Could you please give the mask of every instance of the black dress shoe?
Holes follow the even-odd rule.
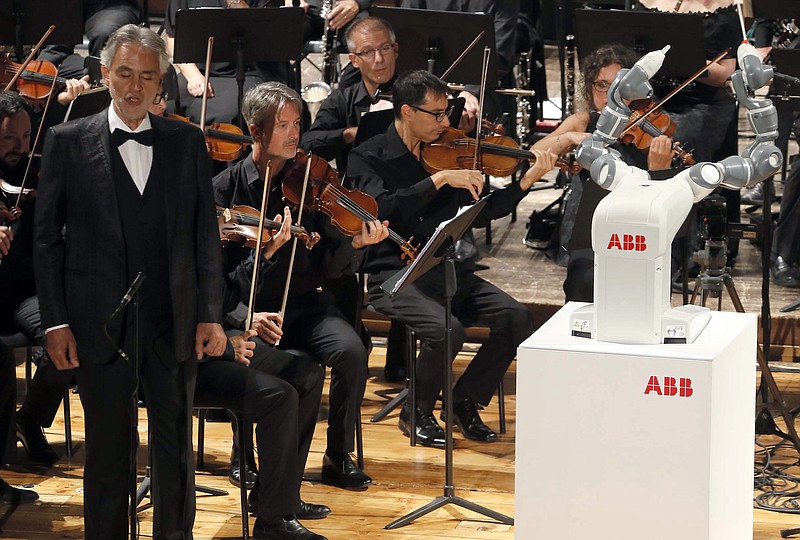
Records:
[[[436,448],[445,448],[445,432],[438,423],[432,413],[425,413],[418,408],[415,412],[416,432],[416,441],[421,445]],[[410,436],[411,431],[410,412],[410,408],[407,402],[402,409],[400,414],[399,425],[400,429],[406,436]]]
[[[472,399],[467,398],[458,402],[454,402],[453,409],[455,424],[466,438],[482,442],[495,442],[497,439],[497,434],[484,424],[480,416],[476,405]],[[443,411],[441,416],[443,420],[445,415]]]
[[[762,182],[742,192],[741,197],[741,202],[748,205],[760,206],[763,205],[764,199],[764,183]]]
[[[300,520],[317,520],[322,519],[331,514],[331,510],[328,506],[308,503],[301,501],[301,510],[295,514],[295,517]]]
[[[310,531],[292,517],[291,519],[277,519],[268,521],[257,519],[253,529],[253,538],[259,540],[328,540],[323,536]]]
[[[0,477],[0,503],[5,504],[14,505],[27,504],[36,501],[39,497],[35,491],[15,488],[2,479]]]
[[[30,458],[38,462],[50,465],[58,461],[59,457],[49,444],[43,431],[42,427],[29,420],[23,414],[17,414],[16,435],[18,439],[22,444]]]
[[[780,256],[778,256],[772,264],[770,270],[773,282],[777,285],[784,287],[795,288],[800,288],[800,269],[790,264]]]
[[[352,460],[349,454],[345,454],[343,457],[333,456],[326,452],[323,459],[323,464],[321,474],[321,483],[349,490],[360,491],[366,490],[372,482],[371,478],[359,468]]]
[[[237,487],[240,487],[241,470],[238,450],[234,448],[231,455],[231,462],[229,476],[230,483]],[[255,466],[255,457],[250,455],[247,463],[246,486],[247,489],[253,489],[258,476],[257,470]]]
[[[406,379],[406,370],[404,366],[398,365],[387,364],[384,369],[384,378],[386,382],[404,382]]]

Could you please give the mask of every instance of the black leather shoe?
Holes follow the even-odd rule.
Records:
[[[238,452],[235,448],[231,455],[231,462],[229,476],[230,483],[237,487],[240,487],[241,470]],[[253,489],[258,475],[255,465],[255,460],[254,456],[250,456],[247,463],[246,488],[249,489]]]
[[[331,514],[331,510],[328,506],[308,503],[301,501],[301,510],[295,514],[295,517],[300,520],[317,520],[322,519]]]
[[[359,468],[352,460],[349,454],[345,454],[344,457],[332,457],[326,452],[323,458],[323,464],[321,474],[321,483],[349,490],[360,491],[366,490],[372,482],[371,478]]]
[[[58,461],[59,457],[49,444],[43,431],[42,427],[27,419],[24,415],[17,414],[16,433],[17,438],[22,444],[30,458],[38,462],[50,465]]]
[[[0,503],[12,505],[28,504],[38,500],[39,496],[35,491],[15,488],[2,479],[0,479]]]
[[[416,441],[421,445],[436,448],[445,448],[445,432],[438,423],[432,413],[426,413],[417,408],[415,417],[416,427]],[[399,425],[400,429],[406,436],[410,436],[411,431],[410,412],[410,408],[407,402],[402,409],[400,414]]]
[[[485,425],[480,417],[476,404],[469,397],[458,402],[454,402],[453,409],[455,424],[466,438],[482,442],[495,442],[498,436],[489,427]],[[444,421],[445,415],[443,411],[441,416]]]
[[[404,382],[406,379],[406,370],[404,366],[400,365],[395,365],[387,363],[384,369],[384,378],[386,382]]]
[[[307,529],[294,518],[290,519],[283,518],[269,521],[257,519],[253,529],[253,538],[259,540],[327,540],[327,538],[321,535],[312,532]]]
[[[760,206],[763,205],[764,199],[764,183],[762,182],[742,192],[741,197],[741,202],[748,205]]]
[[[783,287],[796,288],[800,288],[800,269],[790,264],[781,256],[777,256],[770,269],[772,279],[775,284]]]

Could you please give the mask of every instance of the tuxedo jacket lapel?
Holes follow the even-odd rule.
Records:
[[[98,203],[98,208],[105,212],[99,221],[101,223],[106,222],[111,224],[111,230],[116,231],[119,236],[119,241],[122,242],[122,226],[113,174],[111,152],[116,150],[111,147],[107,110],[103,110],[92,118],[86,130],[81,133],[80,139],[82,147],[78,155],[85,155],[88,161],[86,167],[87,174],[92,183],[92,187]],[[101,144],[97,146],[98,139]]]

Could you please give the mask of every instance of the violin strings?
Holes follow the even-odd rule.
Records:
[[[339,189],[331,183],[330,186],[330,190],[336,195],[338,200],[342,206],[356,216],[364,221],[371,221],[376,218],[370,214],[347,196],[345,192]],[[403,247],[410,245],[401,236],[391,229],[389,229],[389,238]]]

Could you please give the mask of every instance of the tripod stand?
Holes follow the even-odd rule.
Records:
[[[696,280],[690,303],[694,304],[699,292],[701,296],[701,305],[706,306],[707,298],[717,298],[717,311],[722,311],[722,298],[723,288],[727,291],[733,305],[737,312],[741,313],[745,312],[733,280],[730,267],[725,265],[727,249],[727,240],[723,238],[706,239],[704,249],[695,253],[694,258],[700,264],[702,269]],[[762,384],[766,384],[769,389],[785,423],[788,433],[782,432],[775,424],[773,419],[768,410],[768,401],[764,400],[761,410],[756,419],[757,433],[772,434],[783,438],[791,442],[800,453],[800,439],[795,427],[792,411],[788,410],[786,403],[769,366],[767,359],[760,348],[757,348],[757,360],[762,373]]]

